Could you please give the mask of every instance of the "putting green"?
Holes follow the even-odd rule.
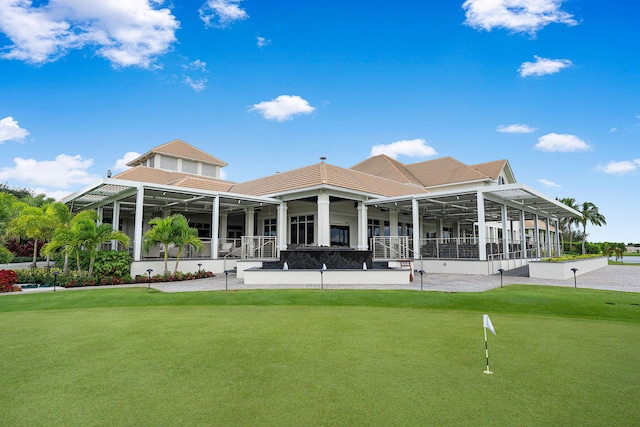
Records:
[[[638,323],[529,314],[490,313],[498,335],[488,337],[492,375],[486,375],[481,311],[355,306],[191,306],[167,305],[157,306],[36,310],[0,313],[3,329],[0,333],[2,423],[8,425],[375,425],[640,425],[640,409],[634,398],[640,395],[640,328]]]

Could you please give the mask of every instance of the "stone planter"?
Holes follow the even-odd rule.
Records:
[[[529,276],[533,278],[547,279],[564,280],[573,278],[573,274],[572,268],[577,268],[576,275],[577,276],[602,268],[608,265],[608,259],[605,257],[598,257],[596,258],[591,258],[561,262],[538,261],[529,263]]]

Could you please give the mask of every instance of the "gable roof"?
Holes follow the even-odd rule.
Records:
[[[486,180],[487,176],[475,169],[451,157],[446,157],[437,159],[406,165],[407,170],[413,174],[426,187],[465,182],[472,181]]]
[[[382,155],[373,156],[351,167],[352,170],[358,171],[399,182],[416,184],[423,186],[422,182],[411,173],[404,164],[386,155],[382,154]]]
[[[233,185],[230,191],[236,193],[251,195],[270,195],[286,193],[307,188],[321,186],[331,186],[348,190],[384,196],[399,196],[425,192],[424,188],[390,180],[369,174],[328,164],[321,162],[321,163],[273,175],[259,179]]]
[[[164,154],[169,156],[201,162],[207,164],[223,167],[228,165],[227,163],[191,145],[179,139],[174,140],[169,142],[151,149],[151,150],[139,157],[128,163],[127,166],[136,166],[140,164],[145,160],[155,154]]]
[[[475,169],[481,173],[494,180],[497,180],[500,175],[507,164],[507,160],[506,159],[472,165],[470,166]]]

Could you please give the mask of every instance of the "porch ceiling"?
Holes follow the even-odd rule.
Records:
[[[212,212],[215,196],[219,197],[220,212],[231,212],[249,208],[258,209],[263,206],[276,205],[280,202],[271,198],[239,195],[228,193],[216,193],[201,191],[192,191],[188,189],[169,186],[144,185],[144,203],[145,209],[155,209],[159,210],[168,209],[189,212]],[[93,209],[102,206],[109,210],[113,202],[119,201],[121,211],[134,211],[136,203],[138,184],[120,180],[109,179],[75,193],[61,200],[70,205],[73,212],[88,209]]]

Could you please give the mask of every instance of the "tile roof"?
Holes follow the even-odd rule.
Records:
[[[197,177],[189,174],[178,172],[174,172],[143,166],[136,166],[112,177],[118,179],[157,184],[166,185],[171,185],[183,187],[206,189],[214,191],[227,191],[234,183],[214,178],[202,177]]]
[[[494,180],[497,180],[500,174],[503,170],[507,163],[507,160],[498,160],[494,161],[472,165],[470,166],[475,169],[481,173]]]
[[[418,178],[417,178],[409,171],[405,165],[394,159],[386,155],[377,155],[369,158],[351,167],[351,169],[384,178],[392,180],[397,182],[410,183],[419,185],[423,185]]]
[[[396,196],[413,194],[426,192],[423,188],[394,181],[369,174],[328,164],[321,162],[321,163],[273,175],[244,183],[236,184],[231,188],[231,192],[250,195],[272,195],[290,192],[301,189],[325,185],[341,188],[348,190],[384,196]]]
[[[153,148],[148,152],[127,164],[129,166],[135,166],[155,153],[164,154],[175,157],[197,161],[204,163],[223,167],[228,165],[227,163],[191,145],[179,139],[177,139]]]
[[[441,158],[407,165],[407,170],[417,177],[424,186],[427,187],[471,181],[485,180],[487,177],[475,169],[451,157]]]

